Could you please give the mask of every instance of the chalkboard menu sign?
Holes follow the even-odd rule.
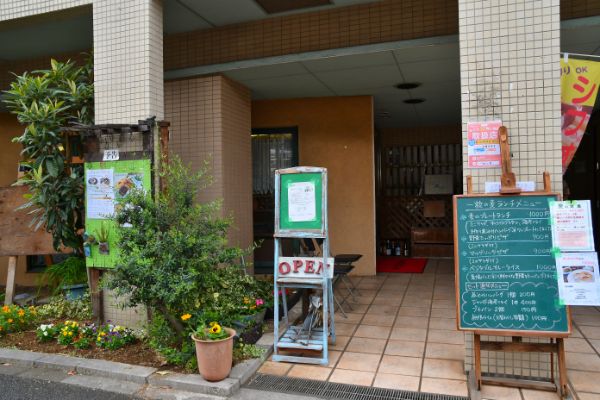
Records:
[[[534,195],[472,195],[454,196],[455,261],[457,294],[458,325],[460,329],[502,334],[563,337],[570,333],[570,322],[568,308],[559,302],[558,288],[550,225],[549,200],[556,200],[558,195],[548,194]]]

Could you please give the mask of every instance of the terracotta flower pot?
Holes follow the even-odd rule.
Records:
[[[192,335],[192,338],[195,342],[197,359],[199,372],[206,381],[219,381],[225,379],[229,374],[231,370],[233,358],[233,339],[237,332],[232,328],[222,328],[229,333],[229,338],[218,340],[201,340]]]

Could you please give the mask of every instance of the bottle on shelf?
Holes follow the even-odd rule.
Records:
[[[391,245],[390,241],[388,239],[386,242],[386,252],[385,254],[389,256],[390,255],[392,254]]]
[[[399,241],[397,241],[395,246],[394,253],[397,256],[401,256],[402,254],[401,246],[401,242]]]
[[[409,250],[408,241],[405,241],[404,244],[404,248],[403,252],[405,257],[408,257],[409,255]]]

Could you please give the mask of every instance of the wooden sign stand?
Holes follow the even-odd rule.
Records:
[[[473,346],[474,360],[474,370],[469,371],[468,381],[471,397],[475,400],[481,398],[480,392],[482,383],[550,391],[557,391],[562,399],[571,398],[567,384],[567,371],[565,357],[564,337],[568,336],[568,333],[560,337],[555,334],[546,334],[542,333],[528,334],[518,331],[508,331],[496,330],[492,331],[474,330],[474,342]],[[550,353],[550,382],[512,378],[513,377],[494,377],[482,376],[481,365],[481,351],[493,351]],[[507,128],[502,126],[499,131],[502,171],[500,195],[518,195],[522,192],[516,185],[516,178],[512,170]],[[512,341],[481,341],[481,335],[510,336]],[[522,341],[523,337],[545,337],[550,338],[550,343],[531,343]],[[544,194],[551,193],[550,175],[546,170],[543,174]],[[472,176],[468,175],[467,180],[467,194],[472,196],[473,192]],[[559,376],[559,381],[557,385],[554,371],[554,354],[557,354],[557,364]],[[570,314],[567,307],[567,317],[569,321],[569,333],[570,331]]]

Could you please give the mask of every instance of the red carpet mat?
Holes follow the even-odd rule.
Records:
[[[393,256],[377,256],[376,271],[383,273],[423,273],[428,260],[424,258],[408,258]]]

